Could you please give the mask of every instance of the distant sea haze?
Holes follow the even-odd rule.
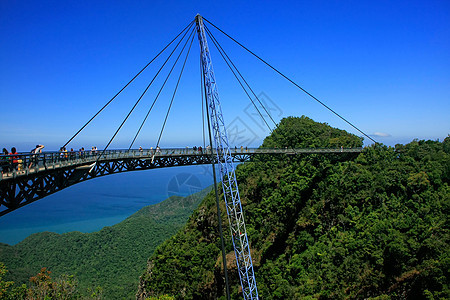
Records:
[[[158,203],[173,195],[185,196],[197,192],[213,183],[213,179],[210,165],[206,166],[189,166],[129,172],[101,177],[77,184],[23,207],[4,216],[0,217],[0,243],[13,245],[21,241],[31,234],[38,232],[49,231],[59,233],[63,233],[72,231],[91,232],[97,231],[106,226],[110,226],[118,223],[145,206]]]

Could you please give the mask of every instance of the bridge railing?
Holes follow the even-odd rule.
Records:
[[[196,154],[200,154],[200,152],[187,149],[178,149],[151,149],[111,150],[101,151],[103,150],[91,151],[64,151],[44,152],[35,154],[29,153],[21,153],[4,155],[0,155],[0,169],[1,175],[0,179],[14,177],[20,174],[34,172],[44,169],[74,165],[80,165],[97,161],[102,153],[100,160],[105,160],[125,158],[136,158],[145,156],[174,155],[187,154],[191,155]]]
[[[0,180],[49,169],[53,169],[62,167],[79,166],[91,164],[97,161],[105,161],[117,159],[132,159],[141,158],[181,156],[204,155],[211,153],[211,148],[207,147],[206,149],[198,148],[170,148],[131,149],[107,150],[103,152],[102,150],[92,151],[64,151],[44,152],[36,154],[28,153],[23,153],[4,155],[0,155],[0,167],[1,175]],[[314,153],[362,152],[362,148],[313,148],[309,149],[277,148],[260,148],[236,147],[231,149],[231,154],[236,156],[243,155],[266,154],[291,154]]]

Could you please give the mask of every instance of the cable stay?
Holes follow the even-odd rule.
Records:
[[[194,21],[192,21],[174,38],[148,63],[123,87],[92,117],[60,148],[62,148],[66,147],[84,128],[102,112],[118,95],[122,93],[122,91],[126,89],[141,73],[154,61],[181,35],[186,31],[186,32],[191,28],[194,23]]]
[[[245,79],[241,73],[222,47],[217,40],[212,34],[209,29],[205,25],[205,29],[208,35],[211,39],[224,60],[239,83],[249,99],[261,117],[271,133],[272,130],[251,97],[239,78],[238,77],[235,72],[236,71],[247,87],[272,121],[275,127],[277,127],[277,125],[263,103],[260,100],[251,87]]]
[[[189,55],[192,44],[194,38],[193,34],[192,37],[186,56],[177,82],[174,90],[170,104],[167,112],[165,118],[156,146],[156,148],[158,148],[168,117],[178,88],[186,63]]]
[[[189,31],[186,31],[182,38],[177,44],[176,46],[165,61],[144,91],[129,112],[116,131],[108,143],[104,148],[101,154],[97,159],[97,162],[103,155],[118,133],[130,116],[136,107],[139,103],[146,92],[151,85],[159,74],[162,69],[176,50],[188,32]],[[189,37],[186,41],[187,42],[189,41]],[[193,31],[192,29],[191,34],[191,36]]]
[[[359,132],[372,141],[377,144],[379,143],[376,141],[349,121],[334,110],[332,109],[324,103],[303,88],[285,75],[266,61],[256,54],[243,45],[235,39],[222,30],[205,18],[204,20],[222,33],[234,42],[240,46],[248,52],[254,56],[273,70],[291,83],[317,102],[323,106],[344,121]]]
[[[169,78],[184,50],[188,42],[191,38],[192,37],[193,38],[194,29],[192,29],[191,33],[190,33],[188,38],[185,43],[171,68],[163,83],[156,96],[144,119],[139,128],[132,142],[129,147],[129,151],[131,149],[142,128],[146,121],[155,104],[159,97]]]

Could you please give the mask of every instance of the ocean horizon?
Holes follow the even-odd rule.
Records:
[[[111,226],[121,222],[142,208],[146,206],[158,203],[173,195],[186,196],[199,191],[213,184],[211,165],[201,165],[199,166],[188,166],[128,172],[101,177],[82,182],[39,200],[0,217],[0,243],[14,245],[22,241],[31,234],[48,231],[60,234],[73,231],[77,231],[85,233],[98,231],[107,226]]]

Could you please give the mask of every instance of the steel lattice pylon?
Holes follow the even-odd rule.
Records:
[[[210,115],[211,125],[213,132],[216,152],[221,178],[228,218],[231,231],[231,235],[241,284],[243,292],[244,299],[258,299],[258,295],[257,288],[246,230],[243,212],[238,189],[234,166],[229,145],[224,121],[221,109],[215,78],[211,59],[205,33],[203,21],[201,15],[196,15],[196,25],[201,51],[202,68],[204,79],[205,91],[207,104]]]

